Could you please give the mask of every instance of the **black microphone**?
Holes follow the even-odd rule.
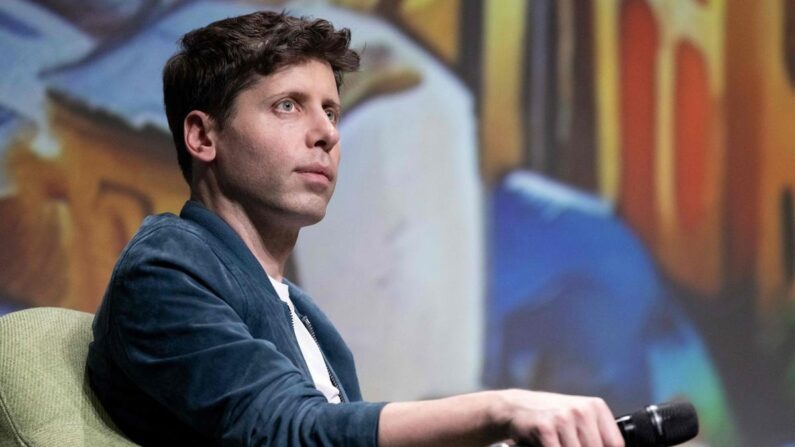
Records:
[[[697,435],[699,427],[696,411],[693,405],[688,402],[673,402],[656,405],[650,405],[633,413],[619,417],[616,421],[624,439],[626,447],[665,447],[677,445],[686,442]]]
[[[638,411],[617,418],[616,422],[625,442],[625,447],[665,447],[674,446],[686,442],[697,435],[699,427],[696,411],[693,405],[688,402],[672,402],[655,405],[650,405]],[[489,445],[489,447],[511,447],[506,442]],[[525,447],[520,444],[513,447]]]

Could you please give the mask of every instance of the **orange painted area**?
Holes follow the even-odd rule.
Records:
[[[7,169],[12,173],[16,186],[16,194],[0,199],[0,234],[2,238],[0,253],[0,288],[6,296],[30,306],[59,306],[65,298],[64,291],[69,289],[71,279],[68,274],[69,250],[74,230],[74,222],[68,212],[69,202],[63,186],[66,168],[62,163],[44,160],[28,150],[30,139],[14,143],[7,155]]]
[[[760,238],[761,158],[765,135],[763,117],[764,90],[763,61],[760,39],[761,29],[756,27],[755,23],[762,23],[759,19],[761,7],[751,2],[730,2],[727,6],[727,29],[736,31],[726,33],[726,110],[726,146],[727,156],[725,189],[727,194],[725,222],[726,234],[726,289],[743,290],[757,281],[756,265],[760,253],[759,248]]]
[[[676,181],[675,186],[679,223],[685,231],[695,230],[702,225],[706,217],[706,189],[707,153],[709,149],[709,132],[711,128],[712,106],[709,95],[708,76],[704,59],[697,49],[691,43],[681,42],[676,51],[675,105],[674,128],[675,174]]]
[[[656,88],[656,55],[659,42],[657,25],[649,7],[643,0],[628,0],[622,6],[620,14],[619,36],[620,60],[620,134],[621,156],[619,205],[622,215],[635,230],[649,243],[654,239],[655,217],[654,175]]]
[[[795,87],[788,73],[787,64],[791,57],[787,44],[788,36],[795,32],[791,27],[795,22],[793,9],[785,6],[790,2],[765,2],[746,14],[757,14],[758,31],[755,37],[758,45],[752,49],[757,59],[746,62],[748,71],[753,70],[760,83],[760,93],[755,99],[760,102],[758,114],[747,113],[746,120],[751,121],[758,132],[752,146],[757,155],[757,206],[755,210],[758,236],[756,267],[757,301],[762,314],[766,316],[776,316],[783,307],[795,303],[795,282],[790,275],[787,259],[794,254],[787,241],[795,231],[795,226],[788,218],[782,204],[783,195],[792,190],[795,183]],[[750,82],[749,78],[744,78],[743,82]]]
[[[177,212],[188,197],[188,189],[179,172],[169,138],[161,131],[131,129],[120,121],[61,101],[49,103],[51,128],[60,145],[61,152],[53,157],[41,157],[31,150],[29,140],[22,141],[9,152],[8,169],[16,184],[16,195],[0,199],[0,232],[7,237],[0,256],[0,265],[14,267],[0,270],[0,288],[21,304],[35,306],[55,306],[95,312],[120,252],[146,215],[166,211]]]

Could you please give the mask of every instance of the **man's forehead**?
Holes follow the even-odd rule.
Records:
[[[306,59],[283,65],[268,75],[262,76],[260,75],[257,83],[266,88],[277,89],[289,88],[289,86],[305,85],[308,87],[316,87],[320,88],[331,87],[336,92],[337,88],[336,81],[333,70],[327,61],[316,59]]]
[[[339,93],[336,80],[334,76],[334,72],[328,62],[315,59],[311,59],[284,65],[268,75],[253,74],[254,78],[247,90],[255,90],[266,95],[272,95],[280,93],[299,92],[313,96],[322,96],[326,99],[339,102]]]

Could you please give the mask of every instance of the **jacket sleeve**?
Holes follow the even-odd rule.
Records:
[[[114,272],[106,299],[109,334],[113,356],[132,381],[142,390],[198,432],[219,444],[233,446],[307,446],[324,445],[373,446],[377,444],[378,417],[383,404],[360,402],[330,404],[305,376],[270,341],[253,338],[240,315],[244,301],[227,295],[243,290],[235,283],[238,279],[198,235],[180,227],[143,235],[126,249]]]

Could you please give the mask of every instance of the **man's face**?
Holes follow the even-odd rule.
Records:
[[[333,193],[340,156],[339,137],[337,126],[340,110],[339,97],[332,69],[327,62],[311,59],[301,63],[287,66],[265,77],[259,77],[252,86],[240,92],[234,102],[232,112],[223,129],[217,132],[217,165],[221,191],[227,198],[242,205],[256,219],[267,219],[268,223],[296,228],[316,223],[325,215],[326,207]]]

